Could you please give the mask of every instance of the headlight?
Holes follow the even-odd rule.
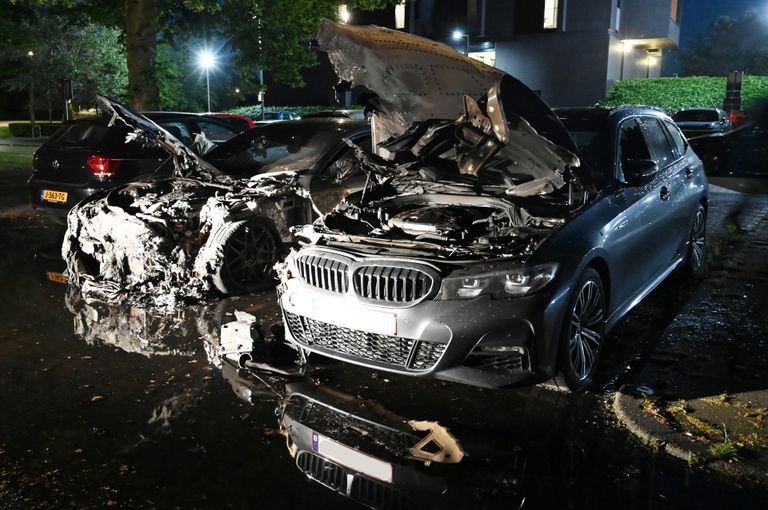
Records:
[[[441,288],[440,299],[446,300],[457,299],[471,299],[484,294],[489,294],[498,298],[527,295],[542,289],[554,278],[559,264],[552,263],[535,266],[512,268],[487,272],[469,273],[458,273],[447,277],[443,279]]]

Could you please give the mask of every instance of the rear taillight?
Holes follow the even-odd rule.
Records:
[[[123,160],[109,158],[97,155],[93,155],[88,159],[87,164],[93,174],[97,176],[104,176],[106,177],[114,175],[117,171],[122,161]]]

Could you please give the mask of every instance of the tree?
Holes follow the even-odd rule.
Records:
[[[278,79],[296,84],[301,82],[300,69],[314,63],[314,58],[306,46],[322,18],[335,18],[339,0],[185,0],[181,2],[169,0],[123,0],[122,8],[116,8],[113,0],[32,0],[33,4],[70,8],[71,13],[86,12],[99,22],[120,27],[124,31],[128,76],[128,95],[132,106],[141,110],[158,108],[161,99],[157,74],[157,50],[159,41],[175,46],[179,43],[175,38],[180,31],[192,29],[229,43],[232,67],[244,92],[255,90],[255,71],[259,69],[272,71]],[[400,0],[346,0],[349,6],[364,9],[373,9],[397,3]],[[7,0],[20,6],[20,0]]]
[[[91,104],[96,91],[118,98],[125,97],[127,74],[124,49],[120,41],[121,34],[118,29],[94,23],[86,16],[63,15],[50,7],[33,6],[22,16],[15,20],[13,27],[6,27],[3,43],[9,50],[0,57],[3,67],[14,73],[2,81],[4,87],[11,90],[28,90],[30,99],[30,120],[34,122],[35,97],[43,99],[51,119],[54,106],[62,105],[65,98],[65,81],[71,79],[75,81],[76,100],[81,104]]]
[[[697,36],[689,46],[688,50],[680,52],[680,60],[684,73],[689,76],[698,75],[723,76],[731,71],[738,70],[755,75],[768,75],[768,26],[757,13],[749,12],[737,18],[723,17],[716,20],[707,31]]]

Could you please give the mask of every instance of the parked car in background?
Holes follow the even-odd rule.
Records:
[[[713,184],[734,190],[750,193],[768,193],[768,129],[761,122],[751,122],[724,134],[716,134],[697,137],[688,142],[703,162],[709,181]]]
[[[291,120],[298,120],[302,118],[300,115],[294,112],[286,111],[268,111],[260,115],[252,117],[253,121],[257,124],[271,123],[275,122]]]
[[[310,222],[318,205],[309,200],[309,189],[330,201],[325,210],[336,204],[347,192],[362,188],[365,180],[346,140],[371,148],[369,123],[340,119],[314,119],[274,124],[249,130],[200,157],[145,118],[117,103],[105,102],[126,129],[149,144],[163,148],[171,159],[172,177],[126,183],[95,194],[75,206],[69,215],[63,250],[70,279],[90,298],[111,302],[164,305],[201,300],[221,294],[238,294],[274,285],[273,266],[292,243],[291,226]]]
[[[303,117],[308,118],[347,118],[359,120],[365,120],[365,115],[362,109],[357,110],[353,109],[335,109],[333,110],[324,110],[308,114]]]
[[[245,115],[225,113],[212,113],[211,116],[229,123],[234,128],[240,132],[256,127],[256,125],[252,119]]]
[[[702,164],[671,119],[656,109],[636,107],[552,110],[520,81],[462,56],[446,46],[408,34],[372,27],[338,25],[325,21],[315,37],[340,75],[377,94],[373,136],[388,159],[373,154],[364,159],[371,183],[312,224],[294,230],[302,248],[289,254],[281,268],[280,300],[288,339],[300,350],[372,368],[413,376],[434,377],[487,387],[555,379],[560,386],[578,391],[591,383],[609,330],[676,268],[697,276],[703,273],[708,187]],[[416,65],[433,70],[419,79],[411,70]],[[407,94],[392,84],[406,83],[420,94]],[[433,81],[452,84],[449,93],[431,85]],[[490,82],[486,94],[470,95],[479,87]],[[387,129],[393,136],[382,136],[378,129]]]
[[[32,174],[29,180],[31,206],[61,221],[74,204],[100,190],[153,175],[170,175],[172,168],[163,164],[169,157],[167,152],[159,148],[149,148],[136,141],[126,142],[128,130],[122,123],[108,128],[109,118],[104,116],[74,120],[67,123],[46,141],[34,154]],[[161,112],[150,112],[145,114],[186,146],[200,150],[228,140],[239,133],[225,121],[196,114]]]
[[[672,118],[678,126],[688,138],[715,133],[721,133],[729,131],[732,128],[730,119],[727,113],[721,109],[711,108],[706,109],[687,109],[681,110],[673,114]]]

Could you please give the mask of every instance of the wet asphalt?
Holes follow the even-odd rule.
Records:
[[[58,253],[62,229],[28,209],[15,181],[0,184],[0,250],[1,299],[0,315],[0,508],[178,508],[182,509],[363,508],[354,498],[387,507],[452,508],[767,508],[768,495],[695,469],[639,443],[616,422],[609,405],[612,393],[637,370],[695,290],[673,277],[644,300],[612,333],[603,358],[597,391],[571,396],[543,386],[491,391],[436,381],[406,378],[311,357],[308,369],[299,371],[286,351],[274,353],[273,364],[290,372],[290,376],[257,374],[214,366],[209,355],[222,322],[231,321],[234,309],[250,311],[266,326],[279,320],[273,291],[168,312],[84,304],[76,291],[59,282],[63,268]],[[289,392],[306,394],[316,410],[298,416],[311,429],[344,445],[382,451],[381,458],[395,467],[399,492],[367,499],[351,489],[346,497],[308,478],[298,467],[281,423],[282,402]],[[411,460],[376,432],[384,422],[408,430],[405,420],[433,420],[450,429],[466,454],[459,464],[442,464]],[[723,220],[741,201],[734,195],[712,195],[710,237],[722,231]]]

